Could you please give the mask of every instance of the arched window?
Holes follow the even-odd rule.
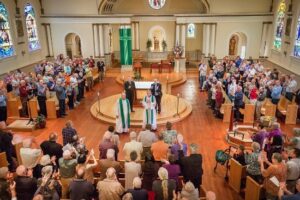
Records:
[[[296,38],[295,42],[294,51],[294,56],[295,56],[300,58],[300,16],[299,16],[297,24],[296,34],[295,38]]]
[[[35,15],[34,9],[31,4],[27,3],[24,10],[25,13],[26,27],[28,39],[28,45],[29,51],[34,51],[38,49],[40,49],[40,43],[38,38],[38,34]]]
[[[10,32],[10,25],[9,23],[8,12],[5,6],[1,1],[0,3],[0,59],[1,59],[13,56],[14,54],[14,49]]]
[[[194,38],[195,36],[195,24],[192,23],[188,25],[187,32],[187,37],[190,38]]]
[[[274,47],[275,49],[280,51],[282,46],[282,38],[284,27],[284,22],[285,18],[286,8],[285,0],[282,0],[279,5],[277,13],[276,26],[276,30],[274,42]]]

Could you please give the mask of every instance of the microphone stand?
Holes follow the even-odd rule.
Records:
[[[27,107],[29,116],[29,120],[27,124],[28,125],[31,123],[35,122],[34,121],[32,117],[30,105],[28,100],[26,103],[27,103]]]
[[[100,92],[97,92],[97,100],[98,104],[97,115],[100,115],[101,117],[102,113],[100,111],[101,106],[100,108],[101,104],[100,103]]]

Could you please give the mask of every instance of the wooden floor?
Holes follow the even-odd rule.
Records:
[[[175,95],[180,92],[184,98],[192,104],[193,110],[192,114],[181,122],[174,124],[174,128],[184,135],[185,141],[187,143],[198,143],[200,146],[200,152],[203,156],[203,165],[204,169],[203,184],[206,189],[214,191],[217,195],[217,199],[222,200],[237,200],[241,199],[238,194],[229,188],[228,184],[224,180],[225,171],[223,167],[219,167],[216,173],[213,172],[213,168],[215,164],[215,158],[214,160],[215,151],[219,149],[224,149],[228,147],[225,140],[225,131],[229,124],[221,122],[223,120],[215,119],[211,111],[206,105],[207,93],[200,93],[198,89],[198,84],[197,75],[188,72],[187,82],[180,86],[172,89],[172,94]],[[59,133],[59,142],[62,142],[61,131],[66,121],[70,119],[74,122],[76,128],[81,136],[86,137],[86,143],[89,149],[94,148],[97,155],[99,154],[98,145],[103,135],[107,128],[107,124],[104,124],[93,118],[90,112],[90,108],[97,98],[96,92],[89,92],[79,106],[75,110],[68,112],[68,116],[63,119],[51,120],[47,121],[47,128],[42,130],[37,130],[31,133],[26,133],[18,134],[19,138],[28,137],[35,137],[38,142],[39,143],[48,138],[49,133],[52,131]],[[103,97],[105,97],[122,92],[122,87],[115,82],[115,77],[107,77],[104,82],[95,86],[94,91],[100,90]],[[122,148],[123,144],[129,140],[128,135],[122,135],[120,149]],[[286,126],[282,126],[283,131],[290,134],[291,131],[294,126]],[[120,158],[123,159],[122,151],[120,151]],[[158,127],[161,129],[164,127]]]

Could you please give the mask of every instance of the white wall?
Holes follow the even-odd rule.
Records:
[[[37,0],[19,0],[18,5],[20,9],[22,22],[23,22],[24,37],[20,38],[17,37],[17,34],[15,20],[15,5],[14,1],[10,0],[2,0],[1,2],[5,4],[6,8],[8,9],[9,15],[11,35],[13,42],[15,50],[15,56],[1,60],[0,61],[0,74],[2,74],[12,70],[26,66],[36,62],[40,61],[45,58],[46,54],[46,48],[45,33],[44,29],[40,25],[41,20],[40,19],[40,5]],[[40,41],[42,49],[33,52],[29,52],[28,48],[26,28],[24,16],[24,7],[27,2],[31,3],[35,9],[36,18],[37,22],[38,30],[38,34]],[[24,57],[22,54],[21,51],[25,51]],[[18,44],[18,42],[25,42],[22,44]]]
[[[239,32],[243,33],[247,36],[246,57],[247,59],[250,55],[254,58],[258,58],[262,32],[262,22],[246,22],[248,23],[242,22],[219,22],[217,24],[216,43],[215,54],[218,58],[222,58],[227,55],[229,54],[229,44],[230,38],[234,33]]]
[[[284,33],[283,34],[283,45],[281,51],[277,51],[273,49],[273,44],[276,26],[276,11],[275,13],[273,24],[274,24],[272,37],[271,47],[269,60],[274,63],[283,67],[284,68],[297,74],[300,75],[300,58],[297,58],[293,56],[294,44],[295,39],[297,22],[300,15],[300,1],[293,1],[292,20],[291,34],[290,37],[286,37]],[[275,0],[274,3],[274,10],[277,11],[279,0]],[[288,3],[287,6],[288,8]]]

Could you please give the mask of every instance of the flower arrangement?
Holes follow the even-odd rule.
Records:
[[[150,39],[148,39],[146,43],[146,47],[149,52],[150,50],[150,49],[152,46],[152,40]]]
[[[37,128],[42,129],[46,127],[46,119],[44,115],[38,115],[35,121],[36,125]]]
[[[183,47],[178,45],[178,44],[174,47],[173,52],[174,53],[176,58],[180,58],[183,52]]]
[[[163,51],[166,51],[167,47],[167,44],[165,40],[164,41],[163,39],[162,44]]]

